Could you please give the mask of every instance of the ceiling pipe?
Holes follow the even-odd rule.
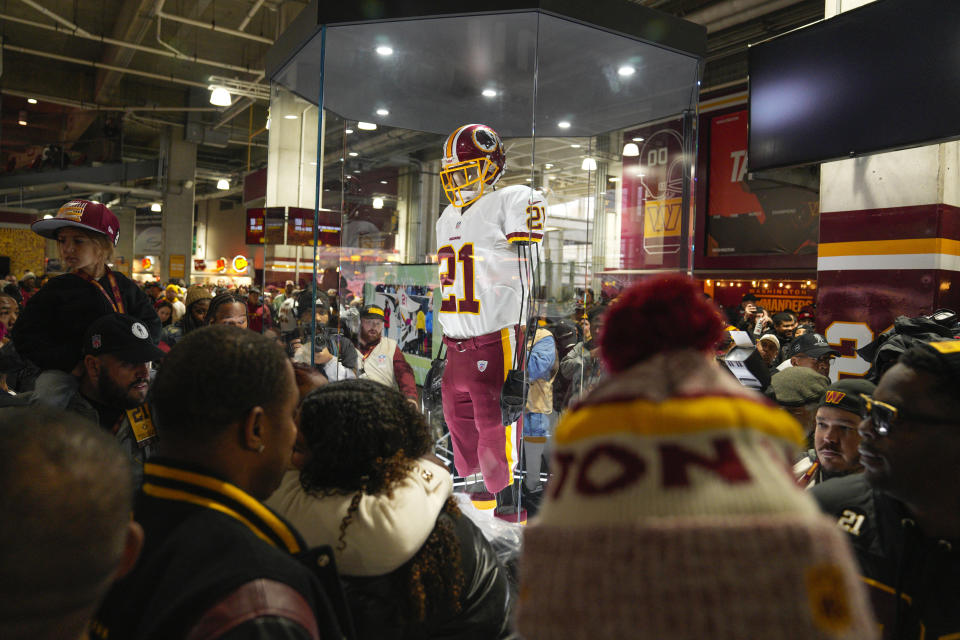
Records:
[[[681,17],[686,20],[697,24],[704,25],[721,20],[727,19],[743,11],[753,9],[766,3],[770,0],[727,0],[724,2],[718,3],[700,10],[694,11]]]
[[[172,58],[243,73],[262,74],[264,70],[230,64],[214,60],[176,53],[87,32],[79,27],[63,19],[53,18],[65,26],[51,25],[7,14],[0,13],[0,20],[13,22],[45,30],[71,35],[85,39],[165,57]],[[48,9],[45,14],[53,14]]]
[[[33,185],[13,187],[0,190],[0,196],[19,194],[41,195],[46,194],[51,198],[56,197],[58,192],[63,193],[72,191],[86,193],[90,193],[104,191],[114,193],[121,193],[138,197],[153,198],[159,198],[163,196],[161,191],[118,185],[75,182],[60,182],[40,185]]]
[[[22,3],[27,5],[59,23],[67,27],[73,31],[82,35],[91,36],[91,34],[77,25],[43,6],[33,0],[21,0]]]
[[[243,191],[243,186],[238,186],[228,190],[218,191],[203,194],[195,195],[194,198],[195,201],[201,201],[205,200],[218,199],[235,195],[240,195]]]
[[[238,30],[244,31],[252,19],[263,4],[264,4],[265,0],[256,0],[253,6],[238,27]]]
[[[208,23],[178,15],[166,13],[160,7],[155,14],[158,16],[173,21],[229,35],[272,45],[274,41],[272,39],[216,25],[215,21]]]
[[[766,4],[749,9],[746,9],[734,15],[721,19],[716,20],[706,24],[708,34],[721,31],[728,28],[744,23],[759,17],[788,7],[797,4],[804,0],[774,0]]]
[[[207,84],[184,79],[169,75],[159,74],[116,66],[67,56],[63,56],[8,44],[4,42],[2,47],[7,50],[56,60],[64,62],[78,64],[123,73],[195,87],[207,89]]]
[[[33,98],[41,101],[84,110],[101,111],[136,112],[140,111],[167,112],[217,112],[221,110],[215,107],[148,106],[140,105],[134,106],[130,105],[124,106],[117,106],[101,105],[70,99],[50,96],[10,89],[0,89],[0,93],[23,98]]]

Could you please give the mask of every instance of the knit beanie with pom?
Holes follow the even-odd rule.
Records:
[[[686,276],[672,275],[648,279],[625,293],[609,311],[600,346],[612,375],[557,425],[551,467],[553,475],[538,519],[526,527],[516,628],[526,640],[588,638],[640,638],[681,640],[767,638],[873,639],[878,635],[855,564],[842,533],[794,483],[789,464],[804,443],[800,427],[787,413],[740,384],[716,364],[711,353],[724,331],[719,312]]]

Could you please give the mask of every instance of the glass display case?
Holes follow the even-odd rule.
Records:
[[[295,261],[299,285],[334,291],[343,314],[351,301],[391,306],[403,328],[391,327],[409,348],[403,349],[422,374],[439,352],[441,330],[458,339],[485,332],[503,319],[475,320],[517,300],[499,286],[520,289],[518,326],[536,327],[527,319],[564,320],[576,331],[588,307],[612,296],[636,278],[660,269],[692,271],[692,189],[699,76],[707,37],[703,27],[622,0],[495,2],[474,13],[444,2],[310,4],[268,53],[267,66],[272,86],[266,207],[286,208],[285,242],[265,244],[265,284],[281,286],[289,276],[270,265]],[[500,135],[506,160],[478,203],[490,193],[519,194],[521,210],[502,214],[499,237],[489,242],[521,239],[517,253],[485,254],[445,227],[438,239],[438,220],[450,204],[441,174],[447,137],[470,123],[487,125]],[[432,337],[416,326],[416,313],[430,314]],[[492,267],[495,260],[515,261],[516,271]],[[474,131],[473,144],[484,148],[490,140]]]

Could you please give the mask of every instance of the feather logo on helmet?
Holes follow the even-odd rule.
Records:
[[[444,144],[441,174],[441,181],[445,192],[451,204],[457,207],[467,206],[492,189],[501,176],[505,166],[505,154],[503,144],[498,134],[490,127],[480,124],[462,125],[448,136]]]

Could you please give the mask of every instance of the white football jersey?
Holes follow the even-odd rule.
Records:
[[[542,195],[523,185],[515,185],[485,194],[464,211],[451,205],[446,207],[436,225],[442,303],[438,317],[445,335],[454,338],[467,338],[486,334],[526,321],[526,307],[529,303],[530,287],[529,274],[537,267],[518,260],[516,242],[541,242],[546,220],[546,203]],[[525,303],[521,311],[521,297]]]

